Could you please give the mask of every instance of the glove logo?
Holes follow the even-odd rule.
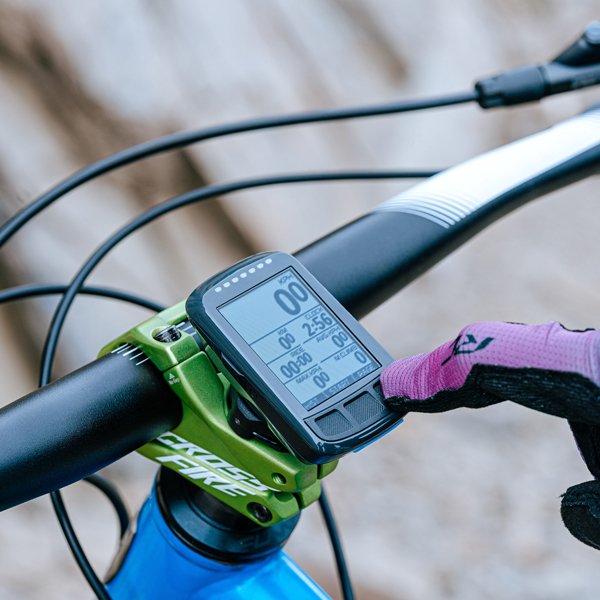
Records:
[[[477,352],[486,348],[494,339],[493,337],[487,337],[478,343],[476,337],[472,334],[467,334],[463,335],[459,335],[456,339],[453,345],[451,354],[440,364],[443,366],[455,356],[462,354],[471,354]]]

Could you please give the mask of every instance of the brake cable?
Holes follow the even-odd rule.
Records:
[[[33,217],[63,196],[87,182],[107,173],[149,157],[204,141],[224,137],[235,134],[305,124],[331,122],[349,119],[375,117],[463,104],[476,101],[478,97],[476,90],[448,95],[444,95],[431,98],[396,102],[359,107],[319,110],[272,117],[261,117],[179,133],[171,134],[142,143],[115,153],[81,169],[57,184],[14,215],[0,227],[0,247]]]

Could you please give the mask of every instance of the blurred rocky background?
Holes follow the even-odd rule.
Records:
[[[158,1],[1,0],[0,5],[0,216],[3,220],[71,172],[114,151],[162,134],[258,115],[395,100],[468,89],[477,77],[551,57],[579,35],[586,23],[598,17],[598,0],[282,0]],[[598,598],[599,554],[573,540],[559,521],[560,494],[570,485],[589,479],[564,422],[515,406],[499,405],[483,411],[412,417],[390,437],[343,462],[328,484],[360,598],[498,600],[507,598],[557,600]],[[572,116],[600,98],[599,90],[546,100],[539,105],[486,113],[470,107],[245,135],[192,147],[129,167],[75,192],[32,221],[0,252],[0,278],[4,287],[31,282],[67,282],[79,264],[108,234],[149,206],[192,187],[260,174],[331,168],[441,168]],[[454,336],[463,325],[476,320],[559,321],[571,327],[599,326],[600,273],[596,259],[600,213],[597,180],[589,180],[538,201],[497,223],[368,317],[365,324],[397,357],[424,351]],[[267,248],[293,251],[409,186],[409,182],[290,186],[239,194],[172,214],[120,246],[91,279],[94,283],[131,289],[166,304],[181,300],[200,280],[244,256]],[[58,599],[91,596],[62,538],[46,497],[0,514],[0,597],[7,599]],[[4,341],[0,369],[3,404],[35,388],[44,332],[56,300],[47,298],[1,306],[0,325]],[[92,359],[103,344],[148,315],[143,310],[87,297],[77,302],[62,338],[56,374],[63,374]],[[98,493],[81,482],[65,492],[79,533],[97,569],[104,572],[116,547],[117,529],[110,507]],[[337,594],[332,558],[316,507],[307,511],[288,550],[331,594]],[[136,509],[149,489],[155,467],[136,455],[107,469]]]

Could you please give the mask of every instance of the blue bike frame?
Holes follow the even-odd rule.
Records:
[[[301,570],[297,564],[281,549],[275,550],[268,556],[254,562],[232,565],[218,562],[201,555],[176,536],[162,516],[154,488],[139,513],[135,533],[118,569],[106,585],[113,599],[156,598],[171,598],[196,600],[233,600],[250,599],[279,600],[290,597],[296,600],[325,600],[330,597]]]

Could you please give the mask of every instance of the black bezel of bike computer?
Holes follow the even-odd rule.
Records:
[[[186,303],[186,310],[191,322],[219,358],[224,368],[249,393],[252,403],[284,445],[302,460],[312,463],[323,463],[360,448],[399,421],[401,417],[385,407],[379,382],[380,373],[393,359],[303,265],[291,255],[279,252],[259,254],[244,260],[208,280],[193,291]]]

